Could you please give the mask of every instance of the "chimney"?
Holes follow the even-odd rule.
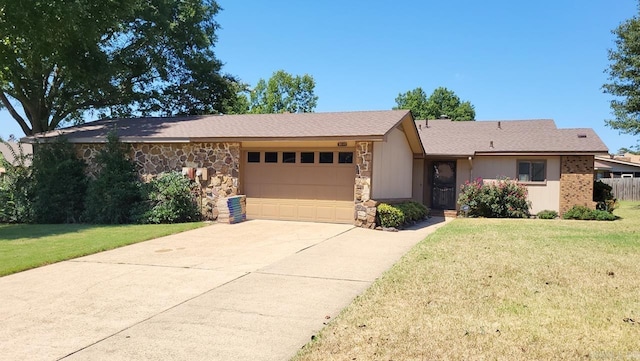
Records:
[[[498,121],[498,129],[502,129],[501,126],[501,121]]]
[[[494,142],[492,141],[490,141],[490,148],[493,149],[494,147]]]

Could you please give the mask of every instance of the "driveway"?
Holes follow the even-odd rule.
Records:
[[[0,359],[20,360],[287,360],[330,320],[414,245],[442,224],[444,220],[435,218],[412,229],[395,233],[366,230],[347,225],[255,220],[233,225],[218,224],[0,278]]]

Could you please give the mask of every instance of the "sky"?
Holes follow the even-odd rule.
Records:
[[[225,63],[223,72],[231,74],[252,86],[281,69],[295,75],[310,74],[316,81],[315,93],[319,98],[316,112],[392,109],[397,95],[420,86],[429,94],[438,87],[446,87],[475,106],[477,120],[553,119],[560,128],[592,127],[612,152],[638,144],[639,137],[621,134],[605,125],[605,119],[611,119],[610,95],[602,93],[602,85],[607,82],[608,49],[613,49],[615,37],[610,31],[639,12],[636,0],[542,0],[525,2],[509,0],[408,1],[352,0],[295,1],[291,0],[217,0],[223,9],[216,18],[220,26],[215,50],[217,57]],[[23,135],[20,128],[5,110],[0,115],[0,136],[7,138],[9,134]]]

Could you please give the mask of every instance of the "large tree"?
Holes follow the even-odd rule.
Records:
[[[422,88],[418,87],[405,93],[400,93],[396,99],[396,106],[392,109],[410,109],[417,119],[437,119],[445,116],[453,120],[460,121],[475,120],[475,110],[473,105],[468,101],[462,101],[454,92],[442,87],[436,88],[428,98]]]
[[[314,94],[315,82],[312,76],[306,74],[302,76],[298,75],[294,76],[288,73],[283,70],[275,71],[269,80],[260,79],[256,86],[250,93],[250,99],[249,112],[261,114],[268,113],[285,113],[283,112],[298,113],[313,112],[317,104],[318,97]]]
[[[222,111],[224,100],[232,96],[228,85],[236,81],[230,76],[221,74],[221,63],[215,56],[213,50],[218,25],[214,17],[220,9],[214,0],[82,0],[64,1],[42,0],[0,0],[0,108],[5,107],[27,135],[53,129],[66,122],[81,122],[87,112],[104,117],[156,114],[168,115],[209,113]]]
[[[637,15],[624,22],[611,32],[616,35],[616,48],[609,50],[608,56],[611,63],[606,71],[609,76],[609,83],[603,85],[603,91],[616,97],[610,103],[615,119],[606,120],[607,125],[624,133],[635,135],[640,134],[640,19]]]

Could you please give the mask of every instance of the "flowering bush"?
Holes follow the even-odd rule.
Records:
[[[458,204],[463,205],[467,205],[469,208],[467,216],[498,218],[526,218],[530,216],[529,212],[530,204],[527,200],[527,188],[508,178],[503,178],[496,181],[485,184],[481,178],[479,178],[472,182],[467,182],[462,186],[460,195],[458,199]]]

